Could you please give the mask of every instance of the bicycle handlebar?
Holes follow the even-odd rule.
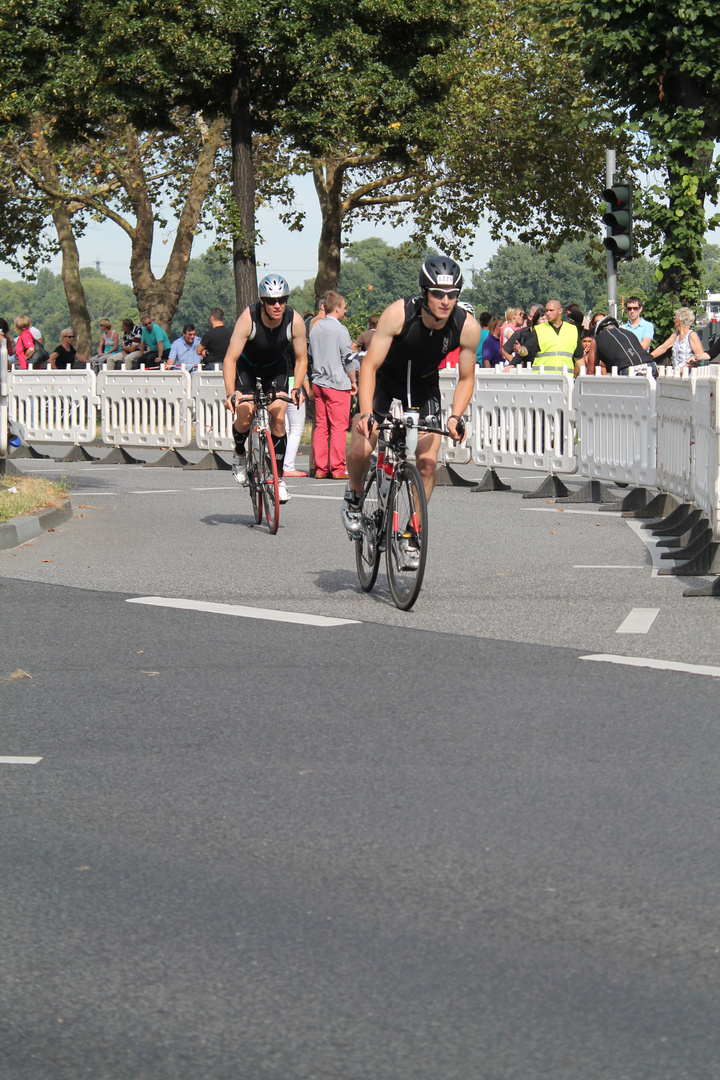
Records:
[[[387,421],[379,422],[373,419],[373,427],[370,428],[371,432],[376,425],[379,433],[383,431],[391,431],[396,430],[400,426],[404,427],[408,430],[415,430],[421,433],[428,433],[437,434],[443,437],[454,438],[448,430],[440,427],[421,422],[412,426],[406,425],[403,419],[395,418],[391,418]]]

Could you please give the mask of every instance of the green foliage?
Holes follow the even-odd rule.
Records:
[[[556,252],[547,248],[539,249],[526,244],[512,244],[501,246],[496,255],[490,259],[486,268],[474,275],[473,286],[464,290],[463,297],[474,304],[476,312],[489,309],[493,314],[504,316],[506,308],[513,306],[529,307],[534,303],[545,303],[548,299],[557,298],[564,304],[577,303],[584,312],[606,308],[605,268],[601,265],[595,270],[588,264],[589,246],[587,242],[569,241]],[[648,259],[641,257],[619,265],[618,290],[620,297],[636,293],[645,299],[655,291],[654,268]]]
[[[214,307],[220,307],[225,313],[225,322],[229,327],[235,323],[235,289],[231,262],[225,253],[212,250],[190,261],[185,278],[184,290],[175,316],[172,323],[171,341],[182,333],[182,327],[187,323],[194,323],[200,337],[209,327],[209,312]]]
[[[61,331],[71,322],[61,277],[43,268],[34,283],[0,280],[0,311],[10,324],[12,333],[13,319],[19,315],[29,315],[33,324],[42,331],[45,343],[51,351],[59,342]],[[132,318],[136,322],[140,321],[133,292],[129,286],[116,282],[94,269],[82,269],[80,273],[87,300],[91,319],[93,346],[97,345],[100,337],[99,318],[110,318],[114,329],[120,331],[122,318]]]

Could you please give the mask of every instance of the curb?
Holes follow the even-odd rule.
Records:
[[[53,529],[66,521],[71,517],[73,512],[69,498],[62,507],[49,509],[35,515],[22,516],[5,523],[0,524],[0,550],[8,549],[22,544],[41,535],[45,531]]]

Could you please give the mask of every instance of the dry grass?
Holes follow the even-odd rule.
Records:
[[[59,482],[31,476],[20,476],[18,477],[0,477],[0,522],[4,522],[23,515],[32,515],[45,508],[62,506],[67,497],[68,485],[65,480]],[[16,487],[16,492],[10,491]]]

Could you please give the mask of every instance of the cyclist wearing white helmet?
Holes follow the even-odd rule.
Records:
[[[342,510],[343,521],[351,536],[360,531],[357,510],[364,475],[377,441],[377,434],[372,431],[373,422],[388,415],[392,400],[397,397],[407,409],[409,388],[412,408],[419,408],[420,418],[435,417],[440,428],[439,366],[448,353],[459,347],[458,380],[453,399],[452,414],[446,428],[457,442],[464,436],[464,424],[461,419],[472,397],[480,328],[473,315],[457,305],[463,282],[460,266],[446,256],[433,256],[423,263],[419,276],[420,295],[410,299],[398,299],[382,313],[359,374],[359,412],[354,421],[351,443],[347,456],[349,481]],[[418,438],[416,460],[429,499],[434,487],[441,436],[426,432]]]
[[[260,375],[264,391],[287,392],[289,361],[294,356],[294,396],[298,404],[302,397],[302,386],[307,370],[306,327],[300,315],[286,304],[290,289],[285,279],[278,275],[268,274],[259,283],[259,301],[247,307],[237,320],[224,360],[223,371],[226,393],[226,408],[235,414],[234,431],[233,477],[239,484],[247,482],[245,447],[254,409],[252,402],[234,403],[234,393],[250,394],[254,392],[256,378]],[[271,430],[279,477],[282,477],[286,444],[285,423],[286,402],[277,400],[270,403]],[[284,504],[290,498],[285,484],[281,478],[278,483],[279,501]]]

